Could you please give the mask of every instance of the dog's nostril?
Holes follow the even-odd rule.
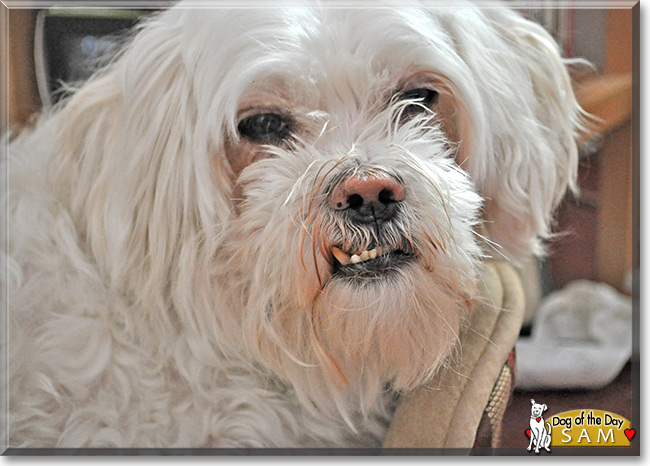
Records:
[[[378,196],[378,200],[382,203],[384,204],[388,204],[392,202],[395,202],[395,199],[393,191],[389,189],[385,189],[381,190]]]
[[[348,204],[348,208],[356,209],[360,207],[364,204],[364,199],[361,195],[357,194],[353,194],[349,196],[347,200]]]

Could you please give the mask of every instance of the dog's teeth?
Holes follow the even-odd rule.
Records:
[[[331,248],[332,253],[338,262],[342,265],[357,264],[361,262],[369,260],[374,259],[383,254],[389,252],[388,248],[377,247],[371,250],[367,250],[350,256],[344,252],[339,248],[333,245]]]
[[[350,263],[350,257],[338,247],[333,246],[331,249],[332,253],[338,262],[342,265],[349,265]]]

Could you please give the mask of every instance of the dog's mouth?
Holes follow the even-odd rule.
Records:
[[[362,251],[344,251],[340,246],[332,246],[331,250],[333,257],[333,276],[344,278],[353,278],[357,279],[378,278],[388,276],[398,271],[405,266],[414,261],[416,257],[412,247],[403,247],[375,246]]]

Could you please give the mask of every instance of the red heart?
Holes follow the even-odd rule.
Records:
[[[542,419],[539,417],[535,419],[537,420],[536,421],[538,422]]]
[[[529,439],[531,435],[531,431],[530,429],[526,429],[526,431],[525,432],[528,437]]]
[[[634,437],[636,432],[635,429],[625,429],[624,432],[629,441],[630,440]]]

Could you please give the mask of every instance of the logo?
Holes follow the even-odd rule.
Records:
[[[568,411],[553,415],[544,420],[543,414],[547,409],[546,404],[538,404],[531,400],[530,428],[525,431],[530,440],[527,450],[539,453],[540,449],[544,449],[550,453],[550,447],[629,447],[637,433],[636,429],[631,428],[630,421],[619,415],[608,411],[591,409],[583,409]]]
[[[552,433],[550,423],[544,421],[543,412],[547,410],[547,404],[537,404],[534,399],[531,399],[531,405],[530,428],[526,430],[527,435],[531,438],[527,450],[530,451],[534,448],[535,453],[539,455],[540,448],[544,449],[548,452],[550,452],[551,437]]]

